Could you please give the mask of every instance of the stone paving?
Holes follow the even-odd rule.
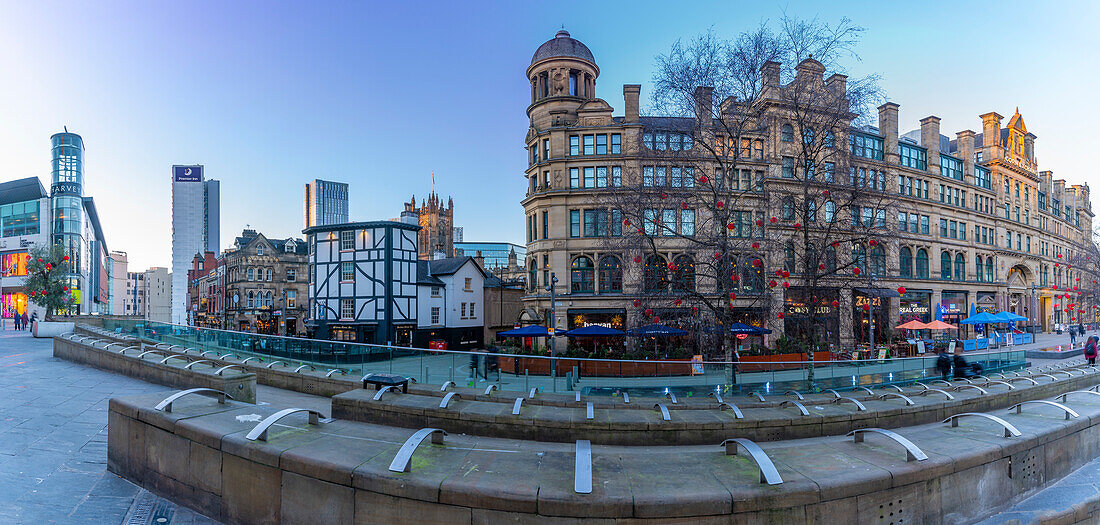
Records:
[[[155,496],[106,470],[108,398],[169,389],[57,359],[52,356],[52,339],[33,339],[25,332],[15,332],[9,327],[0,332],[0,524],[81,523],[104,524],[113,523],[211,524],[217,522]]]

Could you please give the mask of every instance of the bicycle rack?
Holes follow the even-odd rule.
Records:
[[[532,387],[528,395],[528,398],[532,399],[534,398],[536,393],[537,393],[537,387]]]
[[[1013,377],[1007,380],[1008,383],[1012,383],[1018,381],[1029,381],[1033,385],[1038,385],[1039,383],[1030,377],[1018,376],[1017,377]]]
[[[490,396],[493,390],[497,390],[497,386],[495,384],[491,384],[486,387],[486,388],[483,394],[485,396]]]
[[[212,354],[211,353],[215,354],[216,357],[217,355],[217,351],[215,350],[207,350],[201,353],[200,352],[199,357],[204,357],[208,354]]]
[[[906,462],[928,460],[928,456],[918,447],[908,439],[892,431],[879,428],[864,428],[851,431],[845,435],[854,437],[854,442],[859,443],[864,442],[864,436],[868,433],[875,433],[885,436],[902,445],[906,451]]]
[[[251,356],[253,357],[248,357],[244,359],[241,363],[241,364],[245,364],[251,360],[255,360],[261,363],[263,362],[263,359],[259,357]]]
[[[889,392],[883,394],[878,397],[879,400],[885,400],[889,397],[890,398],[898,398],[904,401],[906,406],[912,406],[916,404],[908,397],[903,394],[895,392]]]
[[[311,409],[295,408],[287,408],[279,411],[266,418],[253,428],[245,437],[252,441],[260,440],[267,441],[267,434],[269,427],[282,418],[294,413],[303,412],[308,413],[308,421],[310,425],[320,425],[319,419],[325,416],[319,412]]]
[[[855,386],[854,388],[853,386],[853,391],[857,390],[861,390],[870,395],[874,396],[875,394],[872,390],[866,387],[862,386]]]
[[[347,375],[347,371],[340,369],[329,369],[325,375],[326,378],[330,378],[333,373],[337,373],[338,372],[342,375]]]
[[[592,491],[592,457],[591,444],[589,440],[577,440],[575,451],[575,473],[574,492],[582,494],[590,494]]]
[[[138,355],[137,358],[143,360],[145,355],[149,354],[153,354],[161,357],[165,357],[165,355],[159,351],[155,350],[147,350]]]
[[[592,402],[587,402],[586,407],[586,420],[590,420],[594,419],[594,407]]]
[[[1022,413],[1022,406],[1026,404],[1036,404],[1052,406],[1062,409],[1065,415],[1064,419],[1068,420],[1072,418],[1077,418],[1080,416],[1077,412],[1065,405],[1057,402],[1046,400],[1030,400],[1026,401],[1023,401],[1014,405],[1009,407],[1008,410],[1016,409],[1015,410],[1017,414]]]
[[[765,398],[758,392],[754,391],[747,395],[750,397],[756,398],[757,400],[761,402],[765,402]]]
[[[629,404],[630,402],[630,398],[628,393],[624,391],[621,391],[622,397],[623,395],[624,404]]]
[[[411,435],[403,444],[395,456],[388,468],[392,472],[411,472],[411,463],[412,455],[421,444],[430,436],[433,444],[440,445],[444,443],[444,438],[448,433],[442,429],[430,428],[422,428]]]
[[[802,403],[794,400],[787,400],[780,403],[779,407],[784,407],[789,405],[794,406],[797,408],[802,416],[809,416],[809,412]]]
[[[1018,429],[1006,421],[996,416],[983,413],[961,413],[950,416],[940,423],[951,423],[951,427],[958,427],[959,418],[968,417],[979,417],[988,419],[997,423],[1002,426],[1005,438],[1014,437],[1018,437],[1022,435]]]
[[[674,393],[670,392],[665,392],[664,397],[670,399],[672,404],[677,404],[677,399]]]
[[[937,393],[941,394],[945,396],[947,400],[953,400],[954,396],[944,390],[936,388],[929,388],[925,390],[917,394],[917,395],[921,396],[925,396],[931,393]]]
[[[670,421],[670,414],[666,406],[661,403],[654,404],[654,408],[659,410],[662,415],[662,420],[666,421]]]
[[[301,370],[308,367],[311,371],[315,371],[316,369],[313,365],[309,364],[302,364],[294,370],[294,373],[301,373]]]
[[[191,370],[194,365],[201,364],[207,364],[208,366],[215,367],[218,365],[210,360],[197,360],[191,362],[184,366],[185,369]]]
[[[835,399],[841,397],[841,396],[836,390],[832,389],[826,389],[825,392],[826,392],[833,395]]]
[[[889,385],[885,385],[881,388],[886,389],[891,388],[895,389],[897,393],[904,393],[904,390],[899,387],[896,385],[891,384]]]
[[[720,404],[724,403],[724,400],[722,396],[719,392],[715,391],[716,392],[710,392],[707,396],[715,398],[718,403]]]
[[[741,419],[744,417],[742,412],[736,405],[729,403],[724,402],[719,404],[719,410],[724,410],[728,409],[732,411],[736,419]]]
[[[160,361],[159,360],[159,364],[166,364],[166,362],[172,359],[179,359],[185,361],[189,361],[189,358],[185,356],[181,355],[171,355],[164,358]]]
[[[180,398],[188,395],[195,394],[207,396],[216,398],[220,404],[225,404],[227,398],[232,399],[230,395],[222,391],[206,388],[195,388],[184,390],[171,395],[160,402],[154,408],[154,410],[171,413],[173,403]]]
[[[997,384],[1007,386],[1009,390],[1013,390],[1017,387],[1007,382],[998,380],[990,380],[985,383],[977,386],[981,387],[988,388],[992,385]]]
[[[400,389],[397,389],[395,385],[389,385],[383,387],[379,389],[373,397],[373,401],[377,401],[381,400],[382,396],[387,392],[393,391],[395,393],[400,393]]]
[[[845,402],[849,402],[855,405],[858,411],[866,411],[866,407],[862,403],[855,399],[850,397],[841,397],[832,401],[833,404],[839,404]]]
[[[270,369],[273,365],[280,364],[285,368],[289,367],[288,366],[285,362],[277,360],[273,361],[267,365],[266,364],[266,368]]]
[[[929,385],[940,383],[949,387],[954,386],[950,382],[940,379],[936,379],[928,382]]]
[[[757,465],[760,472],[760,483],[766,483],[770,485],[775,485],[782,484],[783,480],[772,462],[765,452],[755,443],[744,438],[732,438],[723,441],[720,445],[725,448],[726,455],[738,455],[738,444],[748,453],[750,457]]]
[[[1059,398],[1062,403],[1066,402],[1068,395],[1073,394],[1087,394],[1096,396],[1100,396],[1100,392],[1092,390],[1081,390],[1077,391],[1072,391],[1064,393],[1057,397]]]

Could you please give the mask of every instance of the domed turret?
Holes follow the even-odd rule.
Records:
[[[541,45],[534,54],[531,63],[533,65],[545,59],[559,57],[570,57],[585,60],[594,65],[595,61],[591,51],[581,42],[572,38],[569,33],[563,29],[556,33],[555,37]]]
[[[595,98],[595,82],[599,72],[591,51],[581,42],[571,37],[564,29],[557,32],[554,38],[542,44],[535,52],[527,72],[531,85],[531,98],[532,104],[551,98],[574,98],[581,102]]]

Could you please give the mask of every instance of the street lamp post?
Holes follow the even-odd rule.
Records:
[[[556,364],[554,342],[555,305],[555,286],[558,281],[555,273],[551,272],[550,277],[550,281],[546,288],[550,296],[550,303],[549,328],[550,334],[548,338],[548,343],[550,347],[551,361],[551,374],[553,389],[556,393]]]
[[[874,308],[873,301],[875,293],[873,272],[868,271],[869,284],[868,311],[869,337],[870,350],[873,355],[875,351],[875,337]]]

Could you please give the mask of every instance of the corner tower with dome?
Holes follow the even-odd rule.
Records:
[[[537,48],[526,71],[530,93],[525,144],[528,163],[524,196],[527,288],[520,323],[549,325],[561,331],[595,324],[626,330],[650,322],[649,309],[638,304],[668,295],[667,304],[652,309],[664,324],[705,331],[708,321],[663,289],[652,289],[649,269],[679,271],[713,259],[686,240],[684,233],[716,227],[713,218],[675,198],[630,210],[613,196],[639,190],[662,195],[698,191],[698,180],[713,176],[730,213],[738,214],[728,234],[750,239],[764,238],[763,232],[799,227],[784,222],[785,208],[767,196],[788,186],[793,171],[798,124],[777,101],[781,93],[812,83],[840,96],[847,94],[846,76],[827,73],[821,63],[808,57],[792,68],[790,80],[781,78],[780,65],[769,61],[760,69],[761,102],[769,108],[760,126],[739,140],[737,171],[723,174],[707,164],[702,145],[718,136],[715,123],[731,100],[711,102],[710,87],[696,87],[694,116],[640,116],[640,84],[622,85],[625,106],[619,115],[595,90],[600,71],[592,50],[563,29]],[[940,134],[939,117],[901,116],[898,103],[888,102],[879,106],[876,125],[855,126],[848,119],[825,131],[828,147],[844,150],[845,165],[823,166],[836,193],[855,183],[881,193],[890,205],[872,211],[871,221],[886,232],[878,244],[835,247],[838,263],[865,265],[864,277],[873,275],[876,289],[903,290],[900,297],[868,297],[862,285],[838,286],[824,307],[830,342],[846,348],[864,338],[869,321],[885,332],[910,319],[957,321],[971,310],[1009,310],[1028,317],[1043,331],[1090,311],[1096,299],[1077,286],[1087,280],[1078,268],[1064,264],[1091,242],[1092,215],[1088,184],[1072,185],[1037,167],[1036,136],[1027,130],[1018,111],[1003,128],[999,114],[990,111],[973,120],[975,131],[963,130],[951,137]],[[744,272],[728,306],[748,323],[773,329],[769,344],[789,326],[801,306],[784,288],[761,286],[762,279]],[[651,221],[676,232],[676,236],[654,238],[645,256],[614,241],[642,225]],[[765,247],[756,254],[729,254],[762,258],[764,276],[783,270],[792,255]],[[868,217],[829,217],[829,202],[816,202],[823,220],[861,225]],[[713,281],[692,276],[689,284],[700,294],[722,295]],[[626,212],[653,211],[653,219],[625,225]],[[557,277],[552,320],[548,284]],[[863,307],[869,300],[877,305],[869,315]]]

